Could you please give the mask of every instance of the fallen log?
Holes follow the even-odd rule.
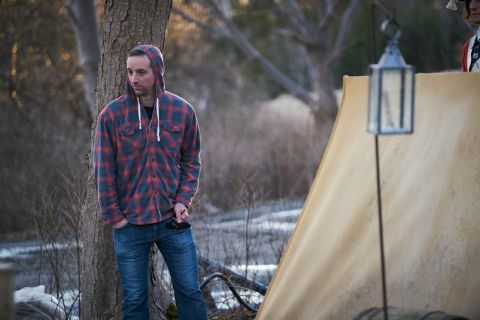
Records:
[[[237,283],[248,289],[252,290],[261,294],[261,295],[265,295],[268,288],[267,286],[257,281],[251,280],[246,277],[234,272],[228,268],[222,265],[202,256],[199,256],[199,265],[204,269],[206,274],[220,273],[227,277],[231,282]]]

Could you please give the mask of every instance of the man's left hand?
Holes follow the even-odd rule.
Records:
[[[174,210],[177,222],[180,223],[187,220],[188,216],[189,216],[188,211],[185,205],[181,203],[176,203],[174,207]]]

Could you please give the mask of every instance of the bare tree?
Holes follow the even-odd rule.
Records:
[[[101,37],[102,53],[98,73],[95,119],[100,111],[107,102],[118,96],[123,92],[125,83],[125,63],[129,50],[139,43],[151,43],[163,49],[164,44],[165,32],[171,9],[171,0],[165,1],[105,0],[105,7],[103,29]],[[82,297],[82,310],[81,319],[87,320],[98,319],[118,319],[120,315],[120,290],[112,244],[111,229],[101,221],[94,182],[93,161],[89,158],[89,175],[87,183],[87,198],[82,213],[83,252],[81,293]],[[152,307],[152,318],[163,319],[162,311]],[[91,151],[93,151],[94,128],[92,127]]]
[[[333,72],[338,63],[346,43],[353,22],[353,18],[359,6],[360,0],[341,1],[337,0],[320,0],[312,1],[290,0],[262,0],[262,3],[272,10],[281,21],[285,22],[283,33],[287,35],[293,45],[298,46],[297,54],[301,56],[300,60],[307,65],[307,86],[302,86],[274,65],[269,58],[262,54],[235,23],[235,12],[231,11],[230,0],[195,0],[198,4],[208,11],[220,27],[210,25],[203,20],[199,19],[176,7],[172,10],[189,21],[195,23],[214,36],[229,39],[242,51],[257,62],[259,66],[285,89],[309,105],[318,120],[322,122],[335,116],[337,111],[337,105],[334,93]],[[339,11],[342,16],[338,27],[334,27]]]
[[[97,83],[97,77],[98,65],[100,58],[100,51],[95,12],[95,5],[93,0],[88,1],[78,0],[71,0],[67,8],[71,20],[71,24],[74,30],[76,39],[79,62],[83,72],[83,80],[85,92],[85,97],[87,101],[92,118],[96,115],[95,100],[95,90]]]

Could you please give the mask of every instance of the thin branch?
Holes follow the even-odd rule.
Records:
[[[306,71],[308,84],[310,88],[313,88],[314,84],[316,80],[316,68],[310,56],[307,51],[305,47],[300,47],[298,53],[302,55],[302,61],[304,62]]]
[[[325,6],[324,10],[322,10],[322,1],[321,0],[317,0],[316,2],[318,22],[319,30],[322,30],[328,27],[334,15],[334,10],[338,3],[338,0],[324,0],[323,2]]]
[[[196,25],[204,30],[211,35],[216,38],[231,38],[231,36],[228,32],[228,31],[223,28],[216,28],[211,26],[204,22],[189,15],[180,9],[172,6],[172,13],[177,14],[187,21],[194,23]]]
[[[292,80],[274,65],[253,46],[253,45],[237,27],[231,20],[227,18],[215,2],[211,0],[202,1],[210,10],[213,15],[224,23],[225,27],[229,30],[232,35],[233,42],[245,53],[252,58],[269,74],[275,79],[285,88],[298,98],[308,104],[312,104],[315,100],[312,94],[304,88]]]
[[[329,64],[334,62],[339,57],[347,39],[347,36],[351,29],[353,21],[353,17],[359,4],[359,0],[351,0],[342,18],[340,28],[336,38],[336,40],[332,50],[327,59],[327,61]]]
[[[295,18],[301,29],[303,35],[307,35],[312,33],[312,28],[309,28],[309,25],[308,20],[303,13],[299,5],[298,4],[297,0],[286,0],[286,4],[288,7],[288,9]]]
[[[309,46],[313,46],[317,45],[316,39],[314,35],[316,33],[307,31],[307,30],[312,28],[302,28],[301,23],[295,20],[293,15],[289,13],[290,12],[280,5],[274,0],[266,0],[266,3],[273,7],[277,16],[283,21],[287,22],[290,32],[283,32],[297,41]]]

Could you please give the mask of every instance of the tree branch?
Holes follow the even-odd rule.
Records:
[[[298,41],[306,45],[311,46],[315,46],[317,43],[314,34],[316,33],[307,31],[308,27],[302,29],[302,24],[297,20],[294,17],[291,13],[282,6],[278,4],[275,0],[267,0],[266,3],[270,4],[273,8],[280,19],[287,22],[289,27],[292,32],[292,34],[289,33],[288,35],[294,38]]]
[[[298,4],[297,0],[286,0],[286,4],[297,22],[302,31],[302,34],[305,35],[312,34],[312,28],[309,28],[309,23],[307,18],[306,18]]]
[[[85,97],[89,106],[90,113],[94,118],[96,110],[95,90],[97,83],[97,76],[98,64],[100,60],[100,47],[96,23],[95,8],[93,0],[88,1],[82,0],[71,0],[66,7],[75,35],[80,65],[82,69],[84,77],[84,81]]]
[[[318,22],[319,31],[324,29],[328,26],[330,22],[333,17],[335,8],[338,4],[338,0],[324,0],[323,3],[322,2],[322,0],[317,0],[316,2]],[[325,6],[324,10],[322,10],[322,4],[326,5]]]
[[[304,62],[306,70],[308,84],[310,88],[313,88],[316,80],[316,68],[312,60],[305,47],[300,47],[299,50],[299,54],[303,55],[302,56],[302,61]]]
[[[232,35],[232,39],[239,49],[251,57],[271,76],[278,81],[281,85],[295,96],[308,104],[312,104],[315,100],[313,95],[304,88],[296,83],[292,80],[274,65],[264,56],[258,51],[229,18],[227,18],[223,12],[214,1],[209,0],[202,1],[209,9],[212,14],[222,22]]]
[[[350,32],[353,21],[353,17],[357,9],[359,4],[359,0],[351,0],[342,18],[340,28],[338,33],[336,39],[333,49],[327,58],[327,63],[330,64],[334,62],[338,59],[344,46],[347,39],[348,33]]]
[[[291,30],[295,32],[301,36],[303,35],[303,33],[297,22],[293,19],[293,16],[288,13],[286,9],[281,6],[274,0],[266,0],[266,3],[270,4],[274,9],[278,17],[288,23],[291,29]]]
[[[172,13],[177,14],[187,21],[194,23],[196,25],[204,30],[211,35],[216,38],[231,38],[231,36],[228,32],[227,30],[213,27],[204,22],[189,15],[180,9],[173,6],[172,7]]]

